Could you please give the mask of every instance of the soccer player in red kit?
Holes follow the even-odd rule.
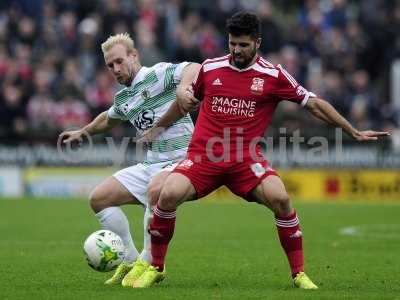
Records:
[[[188,97],[190,89],[178,91],[178,106],[173,106],[159,122],[158,127],[167,126],[181,115],[181,111],[190,111],[200,98],[201,102],[199,114],[186,159],[180,162],[163,186],[154,214],[150,229],[152,248],[152,266],[134,283],[134,287],[149,287],[165,278],[164,263],[168,245],[173,235],[177,206],[185,201],[203,197],[222,185],[226,185],[232,192],[249,201],[254,201],[267,207],[273,211],[280,242],[289,262],[294,286],[303,289],[316,289],[317,287],[304,272],[304,265],[302,235],[297,214],[292,205],[282,181],[261,154],[258,143],[271,121],[274,112],[280,101],[286,100],[294,102],[306,108],[311,114],[328,123],[341,128],[349,135],[360,141],[376,140],[380,136],[390,135],[386,132],[358,131],[329,104],[304,88],[279,65],[275,66],[258,55],[257,51],[261,43],[259,25],[259,21],[256,15],[243,11],[232,16],[227,22],[230,55],[207,60],[203,63],[196,80],[193,85],[192,97]]]

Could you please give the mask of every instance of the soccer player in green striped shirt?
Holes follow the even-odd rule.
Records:
[[[119,266],[113,276],[105,284],[121,284],[125,286],[132,286],[133,282],[144,272],[151,260],[150,239],[147,229],[151,215],[151,209],[148,198],[158,198],[163,181],[171,170],[174,163],[184,158],[194,127],[189,114],[182,114],[182,118],[161,132],[151,144],[147,152],[147,157],[145,161],[117,172],[98,185],[90,195],[90,204],[101,224],[102,228],[110,230],[118,234],[122,239],[127,249],[125,261]],[[179,64],[167,63],[159,63],[151,67],[146,67],[141,65],[138,52],[134,47],[134,43],[128,33],[111,36],[101,45],[106,65],[119,83],[126,86],[115,95],[113,104],[109,110],[100,114],[90,123],[79,130],[63,132],[60,136],[66,143],[82,140],[83,135],[87,134],[91,135],[106,132],[117,125],[124,121],[129,121],[136,129],[140,135],[155,124],[168,109],[179,109],[175,101],[176,97],[176,90],[179,84],[186,86],[192,82],[200,69],[200,64],[184,62]],[[128,219],[119,206],[125,204],[138,204],[146,207],[144,219],[144,245],[143,250],[139,255],[130,233]]]

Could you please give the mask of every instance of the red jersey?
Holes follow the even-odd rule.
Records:
[[[225,138],[225,147],[229,145],[230,160],[235,159],[238,147],[242,147],[244,157],[248,153],[250,145],[258,137],[263,137],[265,131],[272,119],[274,111],[281,100],[288,100],[305,106],[310,96],[316,96],[299,85],[293,77],[279,65],[275,66],[261,57],[257,57],[255,63],[244,69],[239,69],[230,64],[231,56],[227,56],[207,60],[203,63],[196,80],[193,84],[194,96],[202,101],[199,114],[191,142],[188,151],[189,156],[197,155],[206,156],[206,145],[211,143],[213,154],[220,157],[223,153],[224,147],[220,141]]]

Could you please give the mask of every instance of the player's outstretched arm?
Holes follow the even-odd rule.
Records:
[[[306,109],[312,114],[316,117],[320,119],[333,126],[342,128],[348,135],[359,141],[363,141],[376,140],[380,137],[385,136],[390,136],[390,132],[384,132],[368,130],[366,131],[360,131],[355,128],[341,115],[337,111],[333,106],[326,101],[320,98],[314,97],[308,99],[308,101],[306,105]]]
[[[109,118],[107,110],[97,116],[94,120],[82,128],[77,130],[69,131],[64,131],[59,135],[59,139],[63,139],[63,143],[69,143],[75,141],[82,142],[83,138],[82,137],[86,134],[92,135],[109,131],[112,128],[121,123],[122,120]]]

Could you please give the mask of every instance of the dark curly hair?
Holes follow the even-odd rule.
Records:
[[[259,38],[261,29],[260,28],[260,22],[258,18],[255,14],[246,11],[242,11],[236,13],[229,18],[226,23],[226,31],[230,34],[234,36],[249,35],[253,38]]]

